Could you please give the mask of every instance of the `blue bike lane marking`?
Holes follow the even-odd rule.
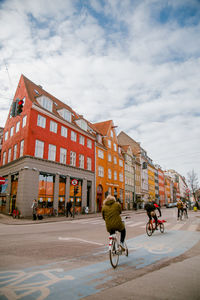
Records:
[[[112,269],[109,260],[106,261],[66,271],[61,268],[56,268],[56,263],[43,266],[39,268],[32,268],[11,272],[0,271],[0,300],[15,299],[19,299],[28,300],[32,299],[43,300],[55,300],[66,299],[77,300],[96,293],[104,289],[104,283],[108,282],[116,277],[116,271]],[[157,232],[151,237],[144,235],[139,236],[128,240],[129,257],[120,256],[119,265],[117,271],[118,275],[121,270],[127,266],[139,269],[167,258],[172,258],[180,255],[194,246],[200,239],[200,235],[198,232],[176,231],[170,231],[164,234]],[[108,249],[103,250],[107,256]],[[62,264],[67,264],[67,261]]]

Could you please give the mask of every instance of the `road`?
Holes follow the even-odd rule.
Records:
[[[127,212],[131,218],[126,222],[127,234],[127,242],[129,250],[129,257],[121,256],[118,268],[113,270],[108,259],[108,235],[106,231],[104,222],[101,217],[86,218],[78,220],[74,219],[64,221],[38,224],[10,225],[0,224],[0,254],[0,299],[50,299],[68,299],[72,300],[81,299],[108,299],[114,295],[116,299],[122,292],[121,286],[128,284],[135,285],[134,291],[144,281],[149,299],[172,299],[161,295],[157,298],[156,291],[152,291],[152,298],[150,296],[147,282],[151,282],[148,277],[152,278],[161,272],[176,266],[172,275],[176,275],[174,280],[178,282],[179,264],[184,262],[190,280],[189,285],[191,291],[195,291],[193,277],[200,274],[199,262],[200,236],[199,232],[200,226],[200,212],[189,212],[189,219],[176,222],[176,208],[163,209],[163,218],[167,220],[165,224],[165,234],[155,231],[152,237],[148,237],[145,232],[146,215],[133,212]],[[171,275],[171,269],[159,278],[162,287],[162,280],[167,288]],[[136,298],[128,294],[126,299],[141,299],[140,295]],[[176,299],[184,299],[181,293]],[[168,281],[163,278],[170,274]],[[194,267],[190,272],[189,269],[194,263]],[[131,290],[126,287],[125,291]]]

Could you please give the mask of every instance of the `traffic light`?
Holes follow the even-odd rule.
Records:
[[[79,188],[80,187],[76,186],[74,188],[74,195],[78,194],[79,192]]]
[[[16,111],[16,102],[13,102],[11,107],[11,111],[10,115],[13,117],[15,117],[16,113],[15,115]]]
[[[17,99],[17,104],[16,115],[20,115],[23,110],[23,106],[24,102],[25,101]]]

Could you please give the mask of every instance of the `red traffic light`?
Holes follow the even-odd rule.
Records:
[[[18,103],[18,105],[23,105],[23,100],[20,100]]]

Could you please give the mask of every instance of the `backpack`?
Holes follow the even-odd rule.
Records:
[[[144,207],[144,209],[148,212],[154,211],[155,209],[155,207],[153,203],[151,202],[147,202]]]

